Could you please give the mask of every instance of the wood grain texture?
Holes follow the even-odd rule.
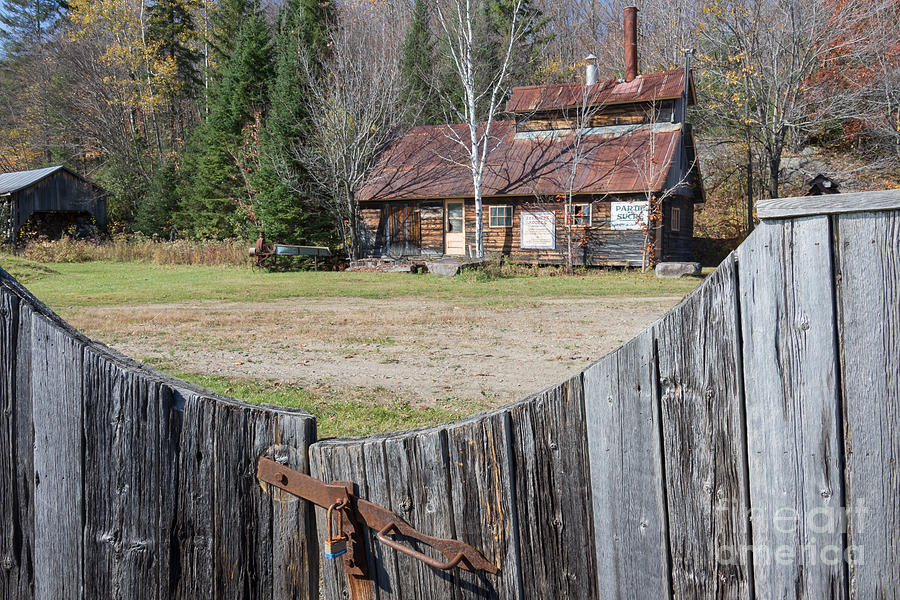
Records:
[[[31,379],[34,433],[34,563],[35,599],[83,598],[82,558],[83,504],[82,489],[82,362],[83,344],[42,315],[33,315]]]
[[[497,576],[460,570],[456,574],[460,598],[515,598],[523,587],[518,539],[519,527],[515,503],[512,446],[512,421],[509,411],[497,411],[478,418],[466,420],[447,428],[449,478],[451,483],[450,504],[455,531],[455,538],[481,550],[485,557],[501,569]]]
[[[84,505],[85,509],[84,548],[85,596],[91,598],[167,598],[174,583],[170,567],[177,549],[171,546],[176,494],[175,480],[177,447],[173,442],[178,439],[181,425],[180,413],[174,410],[174,399],[165,386],[88,347],[84,356]]]
[[[269,490],[272,496],[272,526],[273,600],[301,600],[318,598],[319,590],[318,540],[312,505],[277,488]],[[315,420],[304,415],[279,413],[274,424],[275,445],[267,449],[266,454],[275,460],[303,473],[309,473],[308,447],[316,438]]]
[[[33,444],[30,386],[30,349],[31,312],[28,306],[22,306],[18,297],[0,285],[0,597],[26,600],[33,597]]]
[[[214,584],[214,509],[215,499],[213,485],[215,431],[214,427],[215,401],[190,391],[174,390],[183,403],[182,426],[182,435],[178,443],[177,485],[179,492],[176,505],[175,534],[178,545],[178,575],[174,597],[184,599],[211,597]]]
[[[849,515],[848,546],[854,559],[850,564],[850,597],[887,599],[900,597],[900,371],[896,362],[900,356],[900,212],[894,211],[873,215],[843,215],[838,218],[836,242],[840,279],[839,292],[840,334],[845,425],[847,504]]]
[[[752,589],[752,563],[744,549],[751,545],[746,467],[742,380],[740,372],[740,346],[737,272],[733,254],[686,300],[663,317],[654,327],[658,355],[667,498],[674,598],[750,598]]]
[[[670,578],[667,554],[668,539],[663,484],[658,392],[656,388],[652,332],[647,330],[584,371],[585,408],[593,503],[599,598],[633,598],[638,590],[639,597],[670,598]]]
[[[842,531],[819,531],[822,514],[838,516],[843,506],[841,420],[837,384],[838,377],[830,232],[827,216],[763,223],[738,251],[751,504],[753,508],[754,580],[758,598],[844,598],[848,587],[844,562],[832,560],[834,554],[843,555]]]
[[[15,391],[16,410],[0,414],[0,442],[7,451],[0,463],[0,478],[11,478],[5,457],[16,457],[15,476],[20,479],[0,492],[0,510],[7,511],[6,490],[23,496],[14,500],[18,513],[9,537],[16,551],[4,556],[0,582],[11,590],[14,564],[18,586],[34,586],[34,598],[318,598],[317,563],[310,506],[259,484],[254,474],[259,456],[266,453],[304,472],[308,469],[307,450],[315,435],[315,419],[306,412],[282,408],[252,406],[211,393],[140,365],[101,345],[92,343],[70,327],[0,270],[0,307],[18,303],[18,326],[13,337],[13,315],[0,314],[0,368],[15,374],[2,380],[0,399],[8,405],[10,389]],[[17,453],[13,449],[34,447],[33,485],[30,453]],[[1,597],[32,598],[27,590]]]
[[[757,212],[760,219],[784,219],[805,216],[850,213],[857,213],[900,209],[900,189],[836,194],[816,196],[762,200],[757,203]]]
[[[591,550],[594,537],[584,400],[585,396],[581,376],[576,376],[527,400],[515,404],[510,407],[513,471],[515,475],[515,499],[522,581],[522,597],[596,598],[597,565]]]
[[[361,498],[368,498],[370,494],[367,476],[367,467],[369,463],[363,459],[363,443],[359,442],[338,443],[322,446],[322,441],[310,447],[310,474],[318,479],[328,482],[337,481],[351,481],[355,483],[357,492]],[[322,598],[340,598],[347,597],[348,582],[345,575],[343,558],[333,559],[324,558],[324,541],[328,536],[328,527],[325,509],[316,507],[315,512],[318,539]],[[368,532],[366,542],[370,572],[375,574],[375,598],[396,597],[397,589],[395,580],[389,579],[390,574],[373,570],[372,550],[374,542],[372,532]],[[388,480],[384,479],[377,482],[378,489],[382,490],[382,497],[390,492],[387,490]],[[394,586],[387,590],[388,596],[380,587],[386,584]],[[334,531],[338,531],[338,521],[335,515]]]

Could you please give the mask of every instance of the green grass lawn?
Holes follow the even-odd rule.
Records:
[[[473,401],[458,401],[438,407],[414,407],[399,397],[387,402],[379,398],[381,390],[359,389],[352,399],[347,399],[344,393],[333,390],[309,390],[300,386],[266,380],[234,378],[183,372],[167,369],[165,364],[159,364],[162,369],[177,377],[191,382],[223,395],[239,398],[252,404],[269,404],[303,409],[316,416],[319,440],[329,437],[363,436],[384,432],[404,430],[441,423],[451,422],[487,409],[487,405]]]
[[[517,275],[492,279],[474,271],[452,278],[427,275],[347,272],[268,272],[239,267],[165,266],[134,262],[38,263],[0,253],[0,266],[14,276],[42,301],[58,311],[68,308],[218,300],[255,302],[290,297],[352,297],[386,299],[405,295],[483,303],[493,306],[515,307],[540,298],[576,298],[682,296],[696,287],[699,279],[665,280],[634,270],[597,270],[574,276],[541,276]],[[298,385],[260,379],[243,379],[183,372],[175,365],[153,360],[156,368],[223,394],[256,404],[265,403],[303,408],[317,417],[320,437],[361,435],[406,429],[452,421],[489,407],[475,399],[453,399],[433,405],[412,405],[383,388],[362,388],[354,390],[308,389]]]
[[[493,301],[546,297],[570,297],[574,298],[624,296],[648,297],[686,294],[698,284],[697,279],[658,279],[651,273],[643,274],[635,270],[597,270],[574,276],[541,276],[519,275],[489,280],[474,272],[451,278],[428,275],[349,272],[268,272],[238,267],[164,266],[141,263],[102,262],[41,264],[0,253],[0,266],[17,278],[50,307],[100,306],[178,302],[196,300],[260,301],[290,297],[343,297],[386,298],[406,296]]]

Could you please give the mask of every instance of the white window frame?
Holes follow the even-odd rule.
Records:
[[[587,207],[587,222],[580,224],[573,222],[572,225],[574,227],[588,227],[592,226],[592,203],[572,203],[573,208],[578,206]],[[568,207],[568,203],[565,207],[565,223],[569,223]]]
[[[670,216],[670,231],[675,232],[681,232],[681,211],[680,207],[672,206]]]
[[[514,211],[512,205],[489,205],[489,228],[511,228],[513,225],[513,217]],[[501,218],[494,213],[494,209],[499,209],[504,208],[509,209],[509,213],[508,217],[509,221],[509,225],[500,225],[494,224],[494,219],[498,219]]]

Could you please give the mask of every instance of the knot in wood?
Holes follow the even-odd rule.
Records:
[[[404,512],[410,512],[412,508],[412,506],[411,502],[407,499],[401,502],[399,506],[400,510]]]

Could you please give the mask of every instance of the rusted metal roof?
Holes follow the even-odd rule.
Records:
[[[599,82],[591,86],[586,86],[579,82],[548,85],[519,87],[513,88],[511,96],[506,106],[506,112],[521,114],[540,111],[569,108],[585,105],[617,104],[637,102],[647,102],[680,97],[684,91],[684,69],[679,69],[641,75],[629,82],[621,82],[613,79]]]
[[[474,197],[474,189],[467,154],[457,140],[468,138],[468,126],[457,124],[450,126],[431,126],[414,128],[388,148],[358,194],[361,201],[466,197]],[[620,126],[592,129],[582,138],[573,189],[576,193],[589,194],[658,192],[662,190],[684,129],[680,123]],[[572,162],[576,156],[573,131],[516,133],[513,121],[501,121],[493,124],[491,132],[492,150],[487,156],[482,192],[484,196],[546,196],[564,193],[568,188]]]

